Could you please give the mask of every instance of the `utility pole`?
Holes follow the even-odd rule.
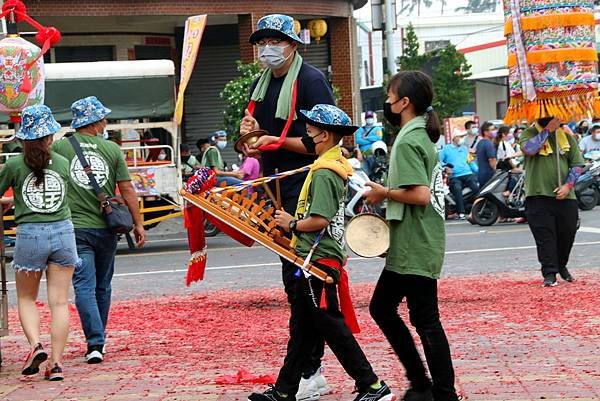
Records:
[[[396,0],[371,0],[372,14],[372,23],[373,31],[381,30],[382,34],[382,62],[383,72],[385,79],[389,79],[397,70],[394,51],[393,40],[393,33],[397,26],[396,21]]]
[[[394,32],[397,28],[396,17],[396,7],[395,0],[384,0],[385,9],[386,13],[385,22],[385,33],[387,64],[387,69],[390,75],[390,77],[395,74],[397,70],[395,53],[394,50]]]

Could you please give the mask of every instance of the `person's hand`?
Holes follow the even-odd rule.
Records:
[[[386,197],[387,192],[387,188],[379,184],[370,181],[364,184],[372,189],[364,193],[363,197],[368,204],[377,204],[382,202]]]
[[[553,118],[544,128],[548,130],[550,132],[554,132],[559,128],[560,124],[560,120],[556,118]]]
[[[250,113],[246,108],[245,111],[245,115],[242,120],[240,124],[240,136],[242,136],[248,133],[256,130],[260,128],[258,123],[257,121]]]
[[[146,233],[144,228],[142,224],[138,224],[140,225],[135,225],[133,230],[135,238],[137,248],[142,248],[144,245],[146,241]]]
[[[244,178],[245,174],[246,173],[242,170],[236,170],[238,171],[234,171],[233,173],[235,177],[241,180]]]
[[[564,200],[569,194],[571,190],[571,187],[567,184],[565,184],[560,187],[556,188],[554,191],[556,194],[556,199],[559,200]]]
[[[269,135],[265,135],[260,137],[259,137],[256,142],[249,146],[251,149],[255,149],[257,150],[262,146],[270,145],[278,142],[279,141],[279,137]]]
[[[282,210],[277,210],[275,213],[275,220],[278,226],[285,230],[283,231],[289,232],[289,225],[294,218],[293,216]]]

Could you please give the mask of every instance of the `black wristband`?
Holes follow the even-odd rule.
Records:
[[[293,219],[289,224],[289,230],[293,233],[297,233],[297,228],[296,230],[297,224],[297,220]]]

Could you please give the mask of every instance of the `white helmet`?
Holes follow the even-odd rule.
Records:
[[[382,141],[377,141],[373,143],[371,147],[371,152],[372,150],[373,154],[376,154],[378,150],[382,151],[384,155],[387,155],[388,149],[386,144]]]

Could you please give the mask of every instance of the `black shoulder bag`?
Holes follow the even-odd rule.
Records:
[[[115,198],[108,198],[99,186],[96,180],[92,170],[81,149],[80,145],[73,134],[67,134],[68,139],[76,154],[80,162],[83,169],[89,178],[90,184],[93,188],[100,203],[102,209],[102,213],[108,228],[117,233],[124,234],[130,232],[133,228],[133,220],[130,212],[127,206],[121,203]]]
[[[500,170],[507,171],[511,171],[513,167],[512,163],[511,163],[510,159],[509,159],[505,157],[504,159],[498,161],[497,164],[496,168]],[[501,144],[503,147],[504,154],[506,155],[506,146],[504,142],[502,140]]]

